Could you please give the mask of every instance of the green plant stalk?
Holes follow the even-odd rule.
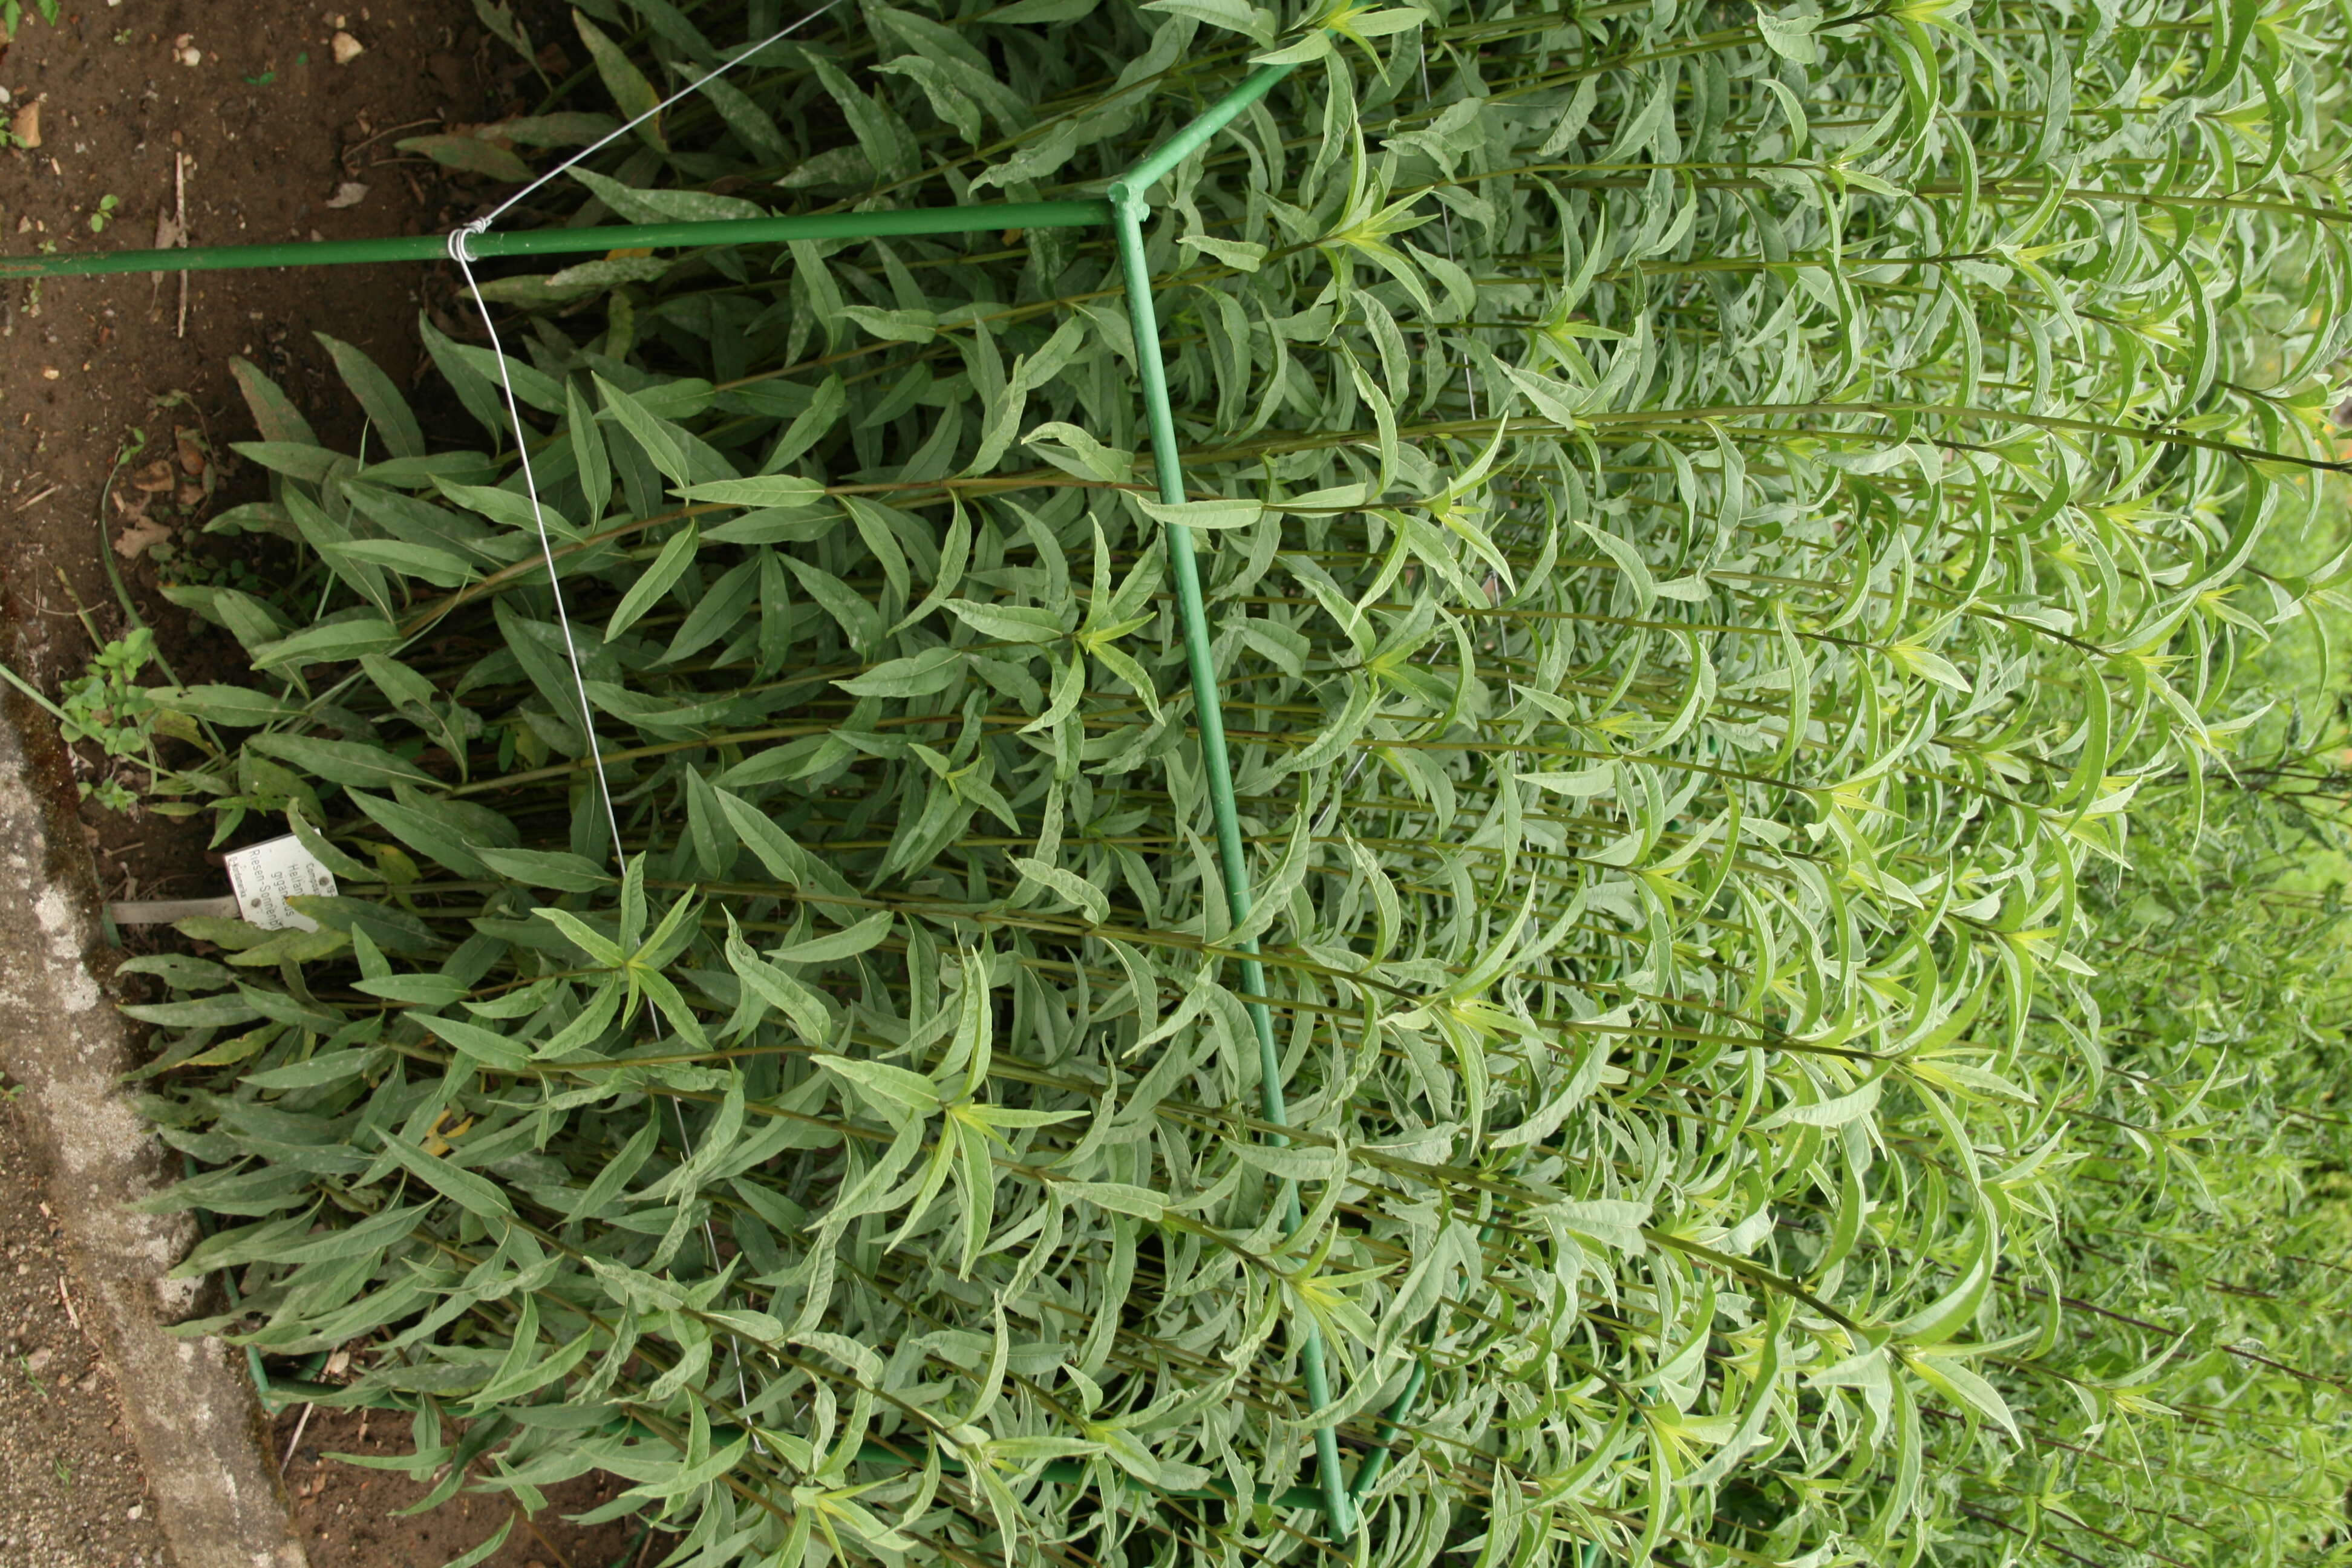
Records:
[[[1186,499],[1142,233],[1143,193],[1291,72],[1290,66],[1270,66],[1255,72],[1108,187],[1113,224],[1132,325],[1160,498],[1172,504]],[[1200,738],[1229,910],[1237,923],[1251,913],[1251,898],[1192,530],[1173,524],[1166,530],[1171,574],[1175,578]],[[1345,1488],[1334,1428],[1324,1423],[1314,1434],[1322,1504],[1335,1536],[1344,1542],[1353,1533],[1353,1499]],[[1267,1123],[1280,1127],[1287,1122],[1286,1102],[1269,1009],[1261,1001],[1245,1003],[1259,1044],[1262,1111]],[[1309,1320],[1300,1339],[1300,1357],[1309,1404],[1318,1409],[1329,1403],[1328,1377],[1319,1330]],[[1254,996],[1265,994],[1262,966],[1253,955],[1240,961],[1244,988]],[[1294,1231],[1302,1221],[1296,1185],[1286,1181],[1280,1192],[1286,1225]],[[1242,945],[1255,955],[1254,938]]]
[[[1237,923],[1249,917],[1252,901],[1192,530],[1171,524],[1166,530],[1169,560],[1177,588],[1201,748],[1230,916]],[[1184,500],[1184,489],[1140,223],[1143,207],[1129,181],[1121,181],[1113,216],[1160,497],[1171,504]],[[1324,1508],[1335,1536],[1343,1542],[1352,1534],[1354,1517],[1333,1426],[1323,1423],[1314,1432]],[[1259,1045],[1262,1113],[1276,1127],[1287,1122],[1286,1102],[1270,1013],[1262,1001],[1245,1003]],[[1320,1331],[1309,1317],[1299,1327],[1299,1354],[1309,1405],[1319,1410],[1330,1403],[1329,1383]],[[1247,955],[1240,963],[1242,987],[1254,996],[1265,994],[1264,973],[1253,938],[1241,944]],[[1280,1189],[1286,1226],[1295,1231],[1302,1220],[1296,1186],[1286,1181]]]
[[[1085,227],[1109,221],[1108,203],[1080,200],[736,219],[484,233],[467,237],[469,258],[606,252],[622,248],[693,247],[823,239],[856,239],[1040,227]],[[251,268],[432,260],[449,254],[446,236],[428,235],[354,240],[0,258],[0,277],[42,277]]]
[[[41,693],[39,689],[4,663],[0,663],[0,679],[15,689],[39,707],[54,720],[62,725],[70,725],[72,721],[63,710]]]

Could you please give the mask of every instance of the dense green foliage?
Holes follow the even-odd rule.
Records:
[[[2345,985],[2333,894],[2272,883],[2336,840],[2301,778],[2330,719],[2282,720],[2265,641],[2333,612],[2323,410],[2352,322],[2333,125],[2352,21],[2315,3],[1915,4],[1854,12],[1643,0],[1528,11],[1489,0],[1275,17],[1239,0],[908,2],[836,13],[533,198],[531,222],[745,215],[778,203],[904,205],[1087,194],[1276,47],[1307,63],[1162,185],[1148,233],[1210,595],[1259,914],[1225,919],[1136,396],[1135,351],[1105,237],[1077,230],[611,258],[487,285],[516,315],[504,330],[623,842],[613,846],[489,351],[427,333],[478,439],[434,442],[388,378],[330,343],[372,426],[363,452],[329,452],[275,387],[246,374],[275,495],[229,520],[299,543],[309,572],[279,605],[220,588],[180,591],[250,649],[252,682],[159,693],[190,749],[174,788],[240,840],[295,826],[344,881],[311,933],[190,922],[216,953],[138,961],[175,996],[132,1011],[170,1029],[151,1110],[203,1170],[169,1200],[226,1217],[184,1268],[237,1271],[239,1310],[206,1324],[281,1358],[354,1346],[345,1400],[415,1407],[416,1473],[520,1496],[593,1466],[632,1476],[691,1562],[1587,1563],[2334,1562],[2346,1480],[2340,1122],[2329,1119]],[[596,67],[535,115],[423,150],[516,177],[768,32],[774,7],[599,0],[578,23]],[[1344,1544],[1297,1498],[1317,1419],[1388,1462]],[[1295,1125],[1270,1141],[1233,957],[1261,938]],[[1296,1347],[1312,1321],[1334,1352],[1335,1405],[1305,1409]]]

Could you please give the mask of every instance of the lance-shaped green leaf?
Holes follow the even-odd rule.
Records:
[[[493,1181],[431,1154],[394,1133],[379,1133],[384,1150],[394,1161],[434,1190],[477,1215],[496,1222],[512,1218],[512,1204]]]

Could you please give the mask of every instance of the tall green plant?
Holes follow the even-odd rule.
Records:
[[[2168,1237],[2227,1076],[2225,1041],[2115,1059],[2106,885],[2151,783],[2189,819],[2238,733],[2246,652],[2336,580],[2248,574],[2266,531],[2310,526],[2347,271],[2330,128],[2346,19],[2321,5],[2100,7],[1392,6],[1298,16],[1181,0],[1135,9],[1027,2],[992,11],[880,5],[762,57],[585,163],[541,221],[749,216],[779,200],[888,205],[1077,195],[1129,165],[1258,58],[1307,63],[1165,183],[1148,239],[1194,500],[1150,501],[1117,268],[1103,238],[1068,231],[607,258],[487,288],[530,314],[512,377],[574,636],[560,634],[489,353],[426,328],[427,347],[490,448],[437,450],[389,379],[330,342],[372,426],[363,455],[327,450],[277,388],[246,375],[276,494],[236,518],[304,544],[321,613],[301,626],[230,590],[183,591],[247,647],[255,680],[157,695],[240,741],[181,773],[226,838],[290,825],[345,883],[309,933],[189,923],[217,952],[141,962],[180,997],[132,1011],[172,1030],[152,1111],[205,1170],[165,1200],[234,1216],[183,1268],[243,1271],[242,1310],[201,1324],[280,1356],[357,1345],[346,1401],[415,1408],[417,1474],[518,1496],[596,1466],[640,1483],[616,1503],[686,1531],[676,1562],[1024,1561],[1695,1562],[2317,1560],[2344,1474],[2338,1375],[2206,1334],[2185,1363],[2162,1321],[2081,1293],[2133,1273],[2084,1190],[2127,1190]],[[704,70],[769,14],[602,0],[576,20],[596,81],[473,140],[505,155],[585,142]],[[1226,917],[1159,532],[1200,528],[1258,913]],[[1306,1435],[1330,1422],[1358,1465],[1365,1519],[1344,1543],[1310,1508]],[[1295,1124],[1268,1137],[1244,1003],[1274,1009]],[[1308,1323],[1332,1346],[1336,1395],[1310,1411],[1295,1359]],[[2252,1152],[2226,1163],[2237,1213],[2278,1212]],[[592,725],[622,825],[612,844],[589,755]],[[1235,988],[1246,939],[1264,944],[1267,994]]]

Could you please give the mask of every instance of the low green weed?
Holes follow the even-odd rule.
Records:
[[[65,684],[58,703],[63,711],[62,729],[67,740],[91,742],[109,761],[136,763],[152,775],[161,771],[155,753],[155,721],[161,713],[140,678],[154,657],[152,630],[142,626],[107,643],[93,656],[86,674]],[[137,803],[137,795],[110,773],[79,784],[81,795],[116,811],[130,811]]]

